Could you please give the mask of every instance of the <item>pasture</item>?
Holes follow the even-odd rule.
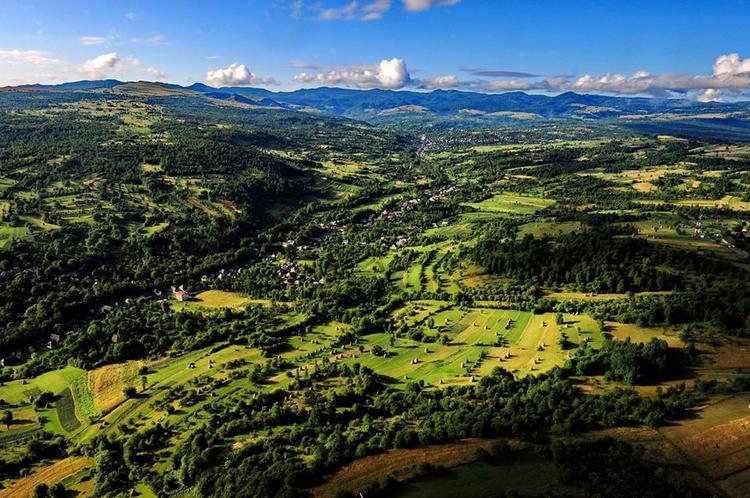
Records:
[[[172,303],[173,309],[178,311],[183,310],[196,310],[196,308],[219,309],[242,309],[251,304],[259,304],[265,306],[271,305],[270,301],[261,299],[253,299],[238,293],[216,290],[207,290],[198,294],[190,301]]]
[[[506,193],[495,195],[489,199],[479,202],[464,203],[463,205],[473,208],[478,212],[487,213],[520,214],[533,214],[540,210],[553,204],[555,201],[550,199]]]
[[[704,474],[729,496],[742,496],[747,490],[750,483],[750,411],[747,394],[739,394],[714,400],[694,411],[694,417],[684,420],[679,423],[661,428],[659,432],[673,444],[691,461],[698,465]]]
[[[369,334],[361,339],[365,349],[361,355],[344,356],[343,361],[349,363],[360,363],[401,383],[422,381],[433,386],[467,384],[490,372],[497,366],[504,368],[519,376],[544,372],[563,364],[570,351],[587,340],[594,346],[600,345],[603,338],[594,320],[587,316],[564,315],[564,322],[556,325],[554,313],[537,315],[516,310],[485,308],[463,308],[438,301],[420,301],[411,303],[396,313],[394,318],[399,322],[418,329],[427,337],[434,337],[434,342],[422,342],[403,337],[392,339],[391,335],[384,333]],[[563,333],[568,337],[569,344],[564,349],[558,342]],[[377,347],[389,352],[387,356],[374,354],[372,349]]]

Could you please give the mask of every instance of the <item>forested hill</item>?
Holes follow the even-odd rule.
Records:
[[[414,144],[401,136],[359,122],[275,108],[259,108],[236,101],[229,102],[156,85],[105,81],[98,88],[92,81],[55,89],[34,87],[0,93],[0,278],[3,284],[0,294],[0,349],[13,354],[53,333],[60,335],[95,315],[102,306],[111,306],[161,288],[250,261],[264,246],[257,234],[291,216],[306,205],[331,202],[350,190],[380,191],[379,180],[361,172],[337,172],[331,162],[354,158],[383,175],[396,175],[388,170],[391,155],[413,157]],[[40,312],[23,314],[31,306]]]

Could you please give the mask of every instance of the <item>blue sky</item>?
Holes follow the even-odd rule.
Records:
[[[448,88],[484,91],[521,90],[552,93],[569,90],[582,92],[645,95],[687,95],[707,100],[744,96],[750,87],[750,2],[742,0],[707,1],[653,1],[359,0],[254,0],[213,2],[184,0],[137,1],[33,0],[0,0],[0,85],[40,82],[46,83],[103,77],[168,81],[182,84],[201,81],[216,85],[262,86],[279,90],[324,85],[363,88],[421,89]]]

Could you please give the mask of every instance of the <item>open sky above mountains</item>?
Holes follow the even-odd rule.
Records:
[[[747,99],[750,94],[750,45],[745,29],[750,21],[750,3],[738,0],[717,3],[693,1],[630,2],[604,1],[575,2],[559,1],[514,2],[498,0],[252,0],[213,3],[188,0],[107,2],[34,0],[4,0],[0,14],[0,86],[108,78],[161,81],[185,84],[200,81],[215,86],[251,86],[279,90],[320,86],[429,90],[439,88],[493,92],[517,90],[554,94],[566,91],[627,95],[684,96],[706,101]]]

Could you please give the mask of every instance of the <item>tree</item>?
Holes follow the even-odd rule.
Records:
[[[133,398],[137,395],[137,391],[135,387],[131,386],[130,386],[123,388],[123,393],[126,398],[129,399]]]
[[[47,484],[43,483],[41,483],[34,488],[34,495],[33,493],[34,498],[48,498],[49,496],[49,488]]]
[[[48,391],[44,391],[38,395],[38,396],[34,401],[34,406],[38,409],[46,408],[55,398],[55,396],[52,392]]]
[[[9,431],[11,425],[13,421],[13,413],[9,410],[5,410],[2,415],[1,422],[6,425],[6,426]]]

